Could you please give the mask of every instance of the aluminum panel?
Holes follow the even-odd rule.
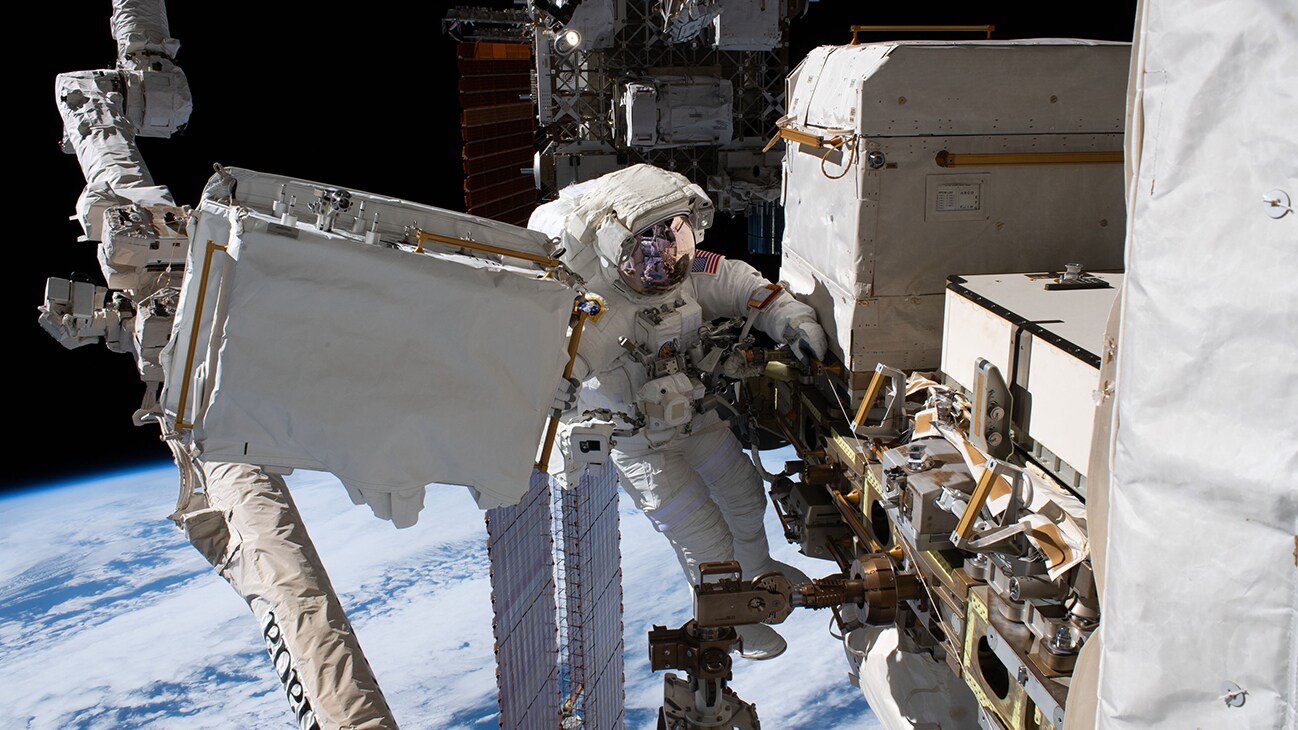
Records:
[[[582,686],[579,706],[587,730],[617,730],[624,726],[622,607],[617,480],[613,468],[605,467],[600,477],[585,476],[573,487],[564,492],[561,504],[565,551],[564,570],[569,663],[568,680],[572,688]]]
[[[491,576],[500,723],[501,728],[555,727],[559,713],[558,652],[550,504],[551,492],[548,476],[534,471],[527,495],[519,505],[489,510],[486,515]]]

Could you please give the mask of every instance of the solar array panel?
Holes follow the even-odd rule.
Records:
[[[523,226],[537,203],[537,190],[529,169],[533,164],[536,123],[533,103],[531,46],[525,43],[466,41],[458,45],[459,95],[461,119],[465,201],[468,213]]]
[[[551,527],[551,490],[549,480],[545,474],[534,471],[528,493],[518,506],[490,509],[486,515],[491,576],[500,723],[501,728],[553,728],[557,726],[559,711],[558,657],[553,546]]]
[[[561,500],[564,558],[562,562],[568,645],[567,683],[573,688],[581,686],[580,707],[585,730],[619,730],[624,727],[624,697],[622,615],[623,611],[620,561],[617,477],[611,466],[606,466],[599,477],[583,476],[577,485],[563,492]]]

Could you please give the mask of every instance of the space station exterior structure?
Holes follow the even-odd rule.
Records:
[[[938,366],[947,276],[1050,269],[1075,259],[1092,271],[1121,269],[1124,222],[1121,158],[1125,84],[1131,48],[1126,44],[1058,40],[966,42],[904,42],[818,47],[788,76],[789,107],[778,128],[787,143],[782,192],[786,216],[781,277],[816,309],[846,367],[867,378],[879,361],[903,370]],[[866,386],[859,375],[853,389]]]
[[[801,363],[778,352],[739,389],[750,440],[787,440],[799,456],[769,481],[786,537],[831,574],[796,586],[771,573],[746,582],[717,564],[695,590],[695,620],[677,632],[650,632],[651,663],[689,674],[664,680],[669,714],[684,727],[751,726],[756,713],[702,717],[688,699],[725,686],[730,661],[689,662],[690,640],[726,652],[737,625],[781,622],[794,609],[830,608],[849,674],[886,728],[1298,727],[1294,469],[1298,468],[1295,228],[1292,124],[1298,104],[1284,71],[1298,67],[1298,34],[1283,0],[1201,4],[1160,0],[1140,4],[1134,46],[1077,41],[879,43],[817,49],[771,92],[792,8],[784,2],[533,3],[520,11],[461,10],[449,26],[476,49],[464,59],[530,60],[537,75],[528,100],[472,85],[477,133],[518,135],[523,106],[544,131],[531,170],[545,191],[641,160],[677,169],[709,188],[721,209],[739,211],[783,201],[785,285],[817,310],[833,342],[827,361]],[[104,283],[49,279],[40,324],[69,348],[99,341],[134,354],[149,391],[136,420],[159,425],[182,471],[175,521],[251,607],[298,727],[397,726],[281,478],[299,467],[336,473],[354,501],[400,527],[417,521],[426,484],[462,484],[487,512],[502,727],[623,727],[616,475],[598,464],[561,484],[532,467],[575,322],[573,282],[545,235],[500,222],[286,176],[218,167],[197,205],[185,207],[151,177],[133,139],[183,128],[191,105],[161,1],[115,0],[116,69],[60,75],[57,86],[67,150],[76,154],[89,183],[76,208],[87,239],[96,242]],[[527,207],[515,155],[480,161],[466,136],[466,175],[504,215]],[[489,444],[450,427],[467,417],[493,436]]]
[[[622,727],[621,596],[615,478],[574,480],[560,496],[543,469],[534,472],[538,442],[564,362],[574,292],[555,275],[548,237],[518,226],[293,178],[217,166],[197,206],[178,205],[168,189],[154,183],[134,141],[137,135],[166,136],[186,124],[191,105],[160,0],[118,0],[112,18],[120,55],[117,69],[60,75],[56,85],[67,151],[76,153],[88,183],[77,209],[87,240],[96,241],[106,285],[50,278],[40,322],[69,348],[100,341],[135,356],[148,389],[135,421],[158,425],[181,470],[180,494],[171,519],[250,606],[296,725],[303,729],[398,727],[282,477],[300,468],[343,474],[350,497],[400,528],[415,524],[430,482],[467,486],[487,514],[502,727]],[[501,428],[479,433],[455,425],[488,421]]]
[[[802,378],[774,377],[763,423],[795,444],[800,458],[772,488],[787,534],[807,555],[836,560],[855,594],[837,618],[852,675],[886,727],[1074,728],[1079,727],[1295,727],[1294,543],[1298,519],[1291,475],[1298,456],[1293,418],[1270,421],[1256,444],[1256,410],[1243,399],[1219,397],[1215,384],[1248,380],[1247,372],[1286,372],[1277,397],[1285,410],[1294,399],[1295,235],[1292,202],[1294,138],[1281,130],[1298,110],[1293,90],[1267,69],[1293,68],[1298,35],[1276,2],[1236,5],[1146,2],[1139,7],[1135,46],[1074,41],[890,43],[816,49],[790,77],[790,113],[779,123],[785,143],[783,276],[821,315],[840,361]],[[718,620],[720,601],[778,597],[813,606],[815,591],[752,581],[697,595],[698,622]],[[1231,456],[1243,442],[1260,450],[1246,465]],[[1227,568],[1221,554],[1247,551]],[[782,621],[777,613],[740,620]]]
[[[564,3],[535,2],[512,12],[459,6],[449,12],[443,26],[459,40],[466,203],[470,212],[493,216],[494,205],[514,211],[539,194],[547,198],[563,188],[641,162],[682,173],[709,192],[718,211],[748,217],[750,251],[772,254],[779,243],[780,152],[768,146],[771,131],[784,109],[790,24],[806,12],[807,3],[799,0],[588,0]],[[531,67],[531,84],[514,74]]]

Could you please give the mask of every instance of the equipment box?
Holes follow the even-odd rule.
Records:
[[[1109,273],[1087,274],[1096,284],[1095,288],[1057,289],[1055,272],[1036,274],[999,274],[951,278],[945,297],[941,369],[950,380],[968,391],[974,388],[976,360],[983,358],[998,368],[1013,397],[1012,419],[1016,439],[1044,467],[1083,494],[1090,451],[1101,360],[1105,355],[1105,326],[1124,275]]]
[[[853,374],[851,386],[859,394],[877,362],[903,369],[934,368],[939,359],[945,281],[949,275],[1050,270],[1075,261],[1095,270],[1118,269],[1123,265],[1124,215],[1122,148],[1129,45],[1069,40],[999,42],[911,42],[816,48],[788,80],[789,115],[780,122],[785,142],[783,202],[785,206],[782,275],[794,293],[815,308],[831,337],[833,348]]]

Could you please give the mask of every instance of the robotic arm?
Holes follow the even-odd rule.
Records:
[[[668,673],[664,679],[664,703],[660,710],[659,727],[691,729],[721,726],[746,729],[760,727],[755,709],[726,685],[732,676],[730,650],[740,639],[737,627],[755,624],[776,624],[784,622],[795,608],[832,608],[839,625],[847,631],[866,625],[886,625],[894,619],[898,603],[916,596],[921,587],[916,575],[896,573],[891,562],[885,555],[868,555],[855,563],[849,576],[837,575],[792,585],[782,573],[766,573],[748,581],[741,580],[741,569],[737,561],[700,564],[700,580],[694,589],[694,618],[676,630],[657,625],[648,633],[651,669],[684,669],[687,678]]]

